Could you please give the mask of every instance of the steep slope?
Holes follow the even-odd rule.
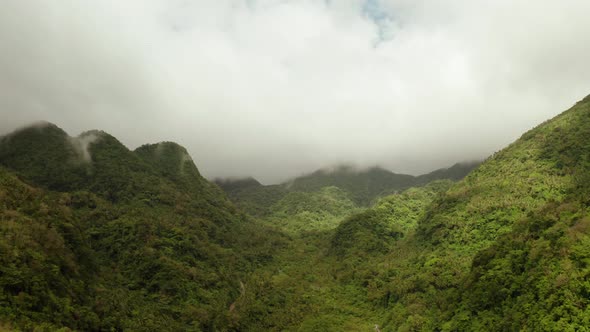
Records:
[[[503,227],[488,227],[490,236],[499,236],[492,245],[478,252],[474,258],[464,287],[461,305],[446,326],[455,329],[475,328],[492,325],[498,330],[582,330],[588,327],[590,320],[590,226],[590,96],[586,98],[569,110],[525,134],[517,142],[494,157],[492,163],[516,167],[513,163],[527,151],[527,159],[507,180],[513,180],[514,193],[511,204],[522,210],[522,215],[503,207],[495,207],[501,212],[497,215],[512,223],[509,231],[505,233]],[[444,216],[454,215],[456,207],[451,206],[440,213]],[[433,224],[427,223],[424,229],[425,233],[432,229]],[[474,233],[474,239],[489,237]],[[490,223],[478,218],[480,225]],[[503,217],[502,211],[510,211],[507,217]],[[489,213],[482,213],[483,217],[488,217]]]
[[[588,267],[590,242],[588,229],[590,156],[590,98],[586,98],[569,110],[531,130],[510,146],[494,155],[431,204],[417,224],[416,233],[399,240],[386,253],[370,256],[356,268],[365,271],[368,279],[345,273],[342,278],[353,285],[365,284],[367,295],[383,313],[383,331],[410,330],[432,331],[499,330],[579,330],[588,325],[590,302],[587,289],[590,275]],[[382,242],[392,238],[391,232],[372,231],[384,218],[377,218],[372,211],[368,217],[359,216],[355,226]],[[354,251],[359,241],[344,242],[335,234],[332,245],[335,253],[342,250]],[[351,266],[358,255],[347,257],[343,266]],[[347,222],[340,227],[352,227]],[[338,228],[336,234],[344,231]]]
[[[214,180],[214,184],[215,183],[226,192],[232,192],[250,188],[257,188],[262,186],[262,184],[252,177],[247,177],[249,178],[225,179],[219,178]]]
[[[418,176],[416,178],[418,184],[425,184],[429,183],[433,181],[445,179],[454,181],[458,181],[462,179],[473,170],[478,167],[481,163],[481,161],[473,161],[467,162],[457,163],[448,168],[444,168],[433,171],[429,173]]]
[[[353,256],[357,258],[377,253],[388,253],[396,241],[414,232],[419,220],[423,218],[432,202],[448,189],[454,183],[449,180],[439,180],[422,187],[410,188],[398,194],[394,194],[380,199],[373,207],[346,219],[338,225],[331,241],[331,251],[339,256]]]
[[[229,308],[240,293],[240,281],[257,266],[268,263],[274,250],[285,242],[281,236],[238,213],[219,188],[203,179],[184,148],[172,143],[143,146],[135,152],[130,151],[113,137],[103,132],[91,131],[73,139],[54,125],[46,124],[32,128],[25,128],[3,138],[0,142],[0,163],[11,170],[3,170],[0,191],[0,204],[4,205],[2,226],[4,230],[2,260],[6,262],[0,283],[1,319],[24,329],[43,328],[50,330],[65,327],[80,330],[131,330],[144,331],[213,330],[226,329],[233,323]],[[47,230],[49,240],[35,233]],[[77,146],[71,142],[89,142]]]
[[[71,206],[73,202],[58,194],[50,194],[26,184],[0,166],[0,326],[5,326],[9,330],[18,327],[28,330],[38,327],[42,330],[64,326],[84,330],[91,330],[100,325],[98,314],[92,310],[92,299],[96,294],[97,281],[94,273],[98,268],[98,262],[90,246],[88,236],[80,230],[81,223],[72,213]]]

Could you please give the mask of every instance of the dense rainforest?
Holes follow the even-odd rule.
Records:
[[[421,176],[398,174],[376,167],[361,171],[345,166],[313,172],[281,184],[266,186],[251,178],[210,182],[203,178],[184,147],[171,142],[144,145],[132,151],[103,131],[90,131],[73,138],[53,124],[40,123],[0,137],[0,331],[465,331],[587,331],[590,322],[590,95],[559,115],[523,134],[521,138],[481,163],[462,163]]]

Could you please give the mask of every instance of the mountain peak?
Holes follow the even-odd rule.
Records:
[[[201,176],[192,158],[184,147],[174,142],[165,141],[153,144],[146,144],[141,146],[134,150],[134,154],[153,167],[162,175],[178,183],[187,181],[194,184],[201,181]]]
[[[16,129],[10,133],[0,138],[1,139],[10,139],[17,136],[24,135],[43,135],[52,134],[58,136],[67,136],[67,133],[62,129],[56,125],[50,122],[46,121],[37,121],[21,127]]]
[[[219,178],[214,180],[215,183],[225,191],[228,192],[240,189],[242,189],[262,186],[262,184],[258,181],[252,177],[247,177],[243,178],[225,178],[223,179]]]

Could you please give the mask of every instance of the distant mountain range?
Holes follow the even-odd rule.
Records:
[[[412,187],[425,185],[430,182],[437,180],[446,179],[456,181],[461,179],[478,166],[480,162],[465,162],[456,164],[448,168],[439,169],[423,175],[417,176],[396,173],[379,167],[375,167],[360,170],[347,166],[342,166],[329,169],[322,169],[314,172],[285,182],[281,184],[265,186],[253,178],[231,179],[216,179],[214,182],[221,187],[235,204],[254,216],[264,216],[269,214],[268,209],[290,192],[316,192],[326,187],[336,187],[345,192],[354,203],[360,207],[367,207],[374,203],[377,199],[403,190]]]

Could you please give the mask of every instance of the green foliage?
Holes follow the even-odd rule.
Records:
[[[397,174],[379,167],[375,167],[364,170],[357,170],[352,167],[344,166],[340,166],[333,170],[320,170],[308,175],[296,178],[284,185],[290,190],[296,191],[313,192],[328,186],[335,186],[349,193],[356,204],[363,206],[368,206],[374,203],[376,199],[398,192],[411,187],[422,186],[433,181],[438,180],[447,179],[456,181],[461,179],[479,164],[478,162],[456,164],[449,168],[445,169],[441,169],[417,177],[403,174]]]
[[[357,328],[364,325],[352,317],[360,314],[366,330],[371,319],[380,325],[382,331],[545,330],[555,331],[584,330],[588,325],[588,247],[588,218],[590,182],[590,102],[581,102],[570,110],[532,130],[512,145],[491,157],[462,181],[448,188],[448,182],[429,193],[422,188],[413,188],[403,193],[381,199],[373,208],[345,219],[333,233],[327,233],[317,242],[307,238],[308,260],[292,257],[295,247],[288,253],[292,256],[277,259],[300,267],[282,279],[287,284],[304,283],[309,288],[328,289],[333,301],[327,301],[324,294],[298,290],[284,295],[291,307],[299,310],[296,316],[300,323],[287,323],[305,329],[342,327],[343,322],[357,322]],[[330,310],[328,303],[342,309],[352,304],[358,307],[354,313]],[[260,314],[274,322],[280,321],[285,313],[280,310],[270,315]],[[278,286],[267,291],[269,295],[283,292],[286,286]],[[330,247],[320,246],[326,239],[330,239]],[[325,305],[313,301],[323,297]],[[292,302],[293,297],[306,300]],[[314,280],[314,284],[298,280]]]
[[[493,330],[566,331],[584,330],[590,321],[589,299],[590,257],[590,220],[584,208],[575,203],[566,203],[559,205],[554,203],[514,225],[513,231],[499,238],[495,244],[488,248],[479,252],[474,258],[468,281],[464,287],[465,298],[451,321],[446,324],[447,329],[468,330],[483,326],[494,326]]]
[[[357,257],[362,257],[376,253],[388,253],[395,241],[414,231],[418,222],[424,215],[428,206],[440,194],[448,189],[453,182],[446,180],[440,180],[423,187],[411,188],[399,194],[390,195],[379,200],[374,207],[351,217],[342,222],[336,230],[332,242],[332,250],[338,255],[348,254]]]
[[[588,204],[588,187],[587,175],[590,171],[590,102],[580,102],[571,109],[525,134],[518,141],[491,157],[462,181],[455,185],[429,207],[425,216],[418,222],[415,253],[407,259],[394,261],[390,270],[375,279],[389,281],[393,284],[411,280],[407,288],[394,296],[393,309],[386,319],[386,327],[395,330],[417,328],[423,330],[530,330],[578,330],[588,325],[587,293],[584,287],[588,277],[585,265],[588,244],[585,227]],[[419,312],[422,322],[418,325],[407,320],[415,314],[409,309],[427,305],[429,310]],[[404,270],[409,272],[403,278],[390,277]]]
[[[183,148],[172,143],[141,147],[138,152],[131,152],[106,133],[91,132],[81,135],[78,139],[91,135],[95,137],[77,157],[86,158],[77,164],[70,163],[71,139],[55,126],[47,125],[38,128],[24,129],[6,137],[0,143],[0,162],[12,170],[0,169],[0,319],[25,330],[56,330],[62,327],[78,330],[191,331],[226,329],[230,322],[227,309],[239,294],[239,281],[256,268],[270,262],[272,253],[286,244],[283,236],[237,212],[218,187],[209,183],[201,177]],[[55,166],[62,175],[58,182],[51,178],[55,170],[44,170]],[[74,171],[78,166],[85,170],[80,175]],[[15,176],[13,172],[32,184],[28,185]],[[48,156],[55,156],[54,160],[44,161]]]
[[[218,183],[238,206],[236,210],[219,189],[202,178],[183,148],[173,143],[145,145],[132,152],[106,133],[92,131],[72,139],[52,124],[25,129],[0,139],[0,185],[0,329],[40,330],[225,331],[370,331],[377,324],[382,331],[586,331],[590,323],[590,101],[588,97],[564,113],[524,134],[519,140],[491,157],[458,183],[427,180],[443,178],[458,179],[475,165],[458,165],[419,177],[398,175],[376,168],[360,173],[348,168],[311,174],[284,185],[264,186],[253,179]],[[239,211],[259,217],[257,221]]]
[[[448,168],[439,169],[426,174],[421,175],[417,177],[418,184],[427,184],[437,180],[441,180],[445,179],[447,180],[458,181],[462,179],[473,170],[478,167],[482,163],[479,161],[473,161],[471,162],[467,162],[459,163],[455,164]]]
[[[227,180],[221,183],[218,179],[217,184],[221,186],[231,200],[238,208],[252,216],[262,218],[269,216],[272,212],[272,206],[282,199],[288,192],[282,185],[271,185],[267,186],[257,185],[248,185],[242,186],[238,184],[234,185],[229,184]],[[229,181],[232,182],[242,182],[240,181]]]
[[[90,285],[95,282],[93,272],[98,266],[87,243],[87,237],[79,230],[80,225],[59,195],[45,195],[42,191],[25,184],[0,167],[0,316],[25,329],[31,329],[38,322],[45,322],[47,327],[53,329],[63,326],[84,330],[93,330],[98,324],[99,319],[90,306],[89,301],[94,293]]]
[[[363,171],[359,171],[351,167],[341,166],[333,170],[320,170],[308,175],[297,178],[286,184],[287,188],[294,191],[313,192],[319,190],[324,187],[335,186],[345,191],[349,192],[356,204],[360,205],[367,206],[384,191],[398,190],[408,188],[414,184],[415,179],[412,175],[396,174],[378,167],[376,167]]]
[[[0,138],[0,160],[2,164],[11,168],[20,170],[21,175],[42,186],[48,187],[63,191],[73,190],[84,182],[88,171],[86,165],[81,154],[64,131],[53,124],[41,123],[34,126],[16,131],[9,135]]]
[[[268,223],[277,227],[290,234],[297,234],[308,231],[322,231],[336,228],[342,219],[358,210],[356,206],[349,197],[347,193],[336,187],[325,187],[318,191],[310,193],[298,192],[290,192],[277,202],[270,208],[270,215],[264,220]]]

